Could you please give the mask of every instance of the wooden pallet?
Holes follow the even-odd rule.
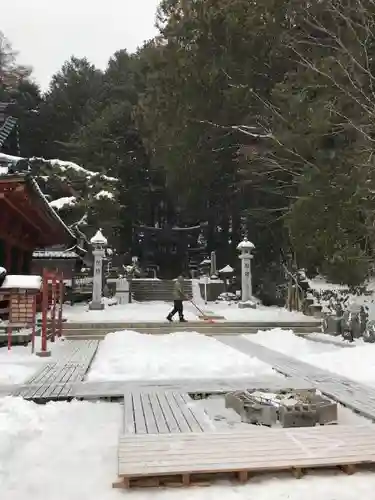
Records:
[[[83,381],[98,347],[98,341],[69,341],[61,345],[57,352],[57,361],[45,364],[35,373],[28,379],[26,383],[16,388],[12,393],[13,396],[18,396],[38,402],[46,402],[50,400],[69,399],[73,398],[73,384]]]
[[[242,482],[247,481],[252,474],[263,472],[272,473],[276,471],[289,470],[299,479],[307,469],[327,468],[338,467],[348,473],[355,473],[355,465],[375,464],[375,432],[372,426],[322,426],[314,428],[268,429],[264,432],[250,430],[246,432],[142,435],[123,435],[120,439],[118,453],[118,481],[113,483],[113,487],[123,488],[168,485],[174,486],[179,485],[199,484],[201,480],[237,477]]]
[[[85,364],[79,364],[67,364],[63,365],[55,364],[45,366],[32,383],[23,385],[17,388],[12,395],[34,400],[57,399],[71,397],[73,383],[82,380],[86,372],[87,368]]]
[[[208,417],[203,410],[196,410],[188,404],[192,402],[188,394],[170,391],[164,392],[145,392],[133,391],[124,393],[123,428],[124,434],[160,434],[179,433],[202,432],[212,432],[213,428]]]

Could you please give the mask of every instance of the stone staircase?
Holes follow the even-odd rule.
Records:
[[[134,279],[131,284],[132,293],[134,300],[142,302],[143,301],[164,301],[169,302],[173,301],[173,290],[175,282],[174,280],[144,279]],[[186,280],[184,283],[184,288],[185,294],[190,300],[192,297],[192,284],[191,280]]]
[[[97,323],[82,323],[68,322],[63,324],[63,334],[66,338],[78,340],[87,339],[94,339],[101,340],[109,333],[116,331],[133,330],[145,334],[154,334],[158,335],[181,331],[187,331],[196,332],[207,335],[235,335],[254,334],[261,330],[268,330],[274,328],[281,328],[286,330],[290,330],[299,335],[307,335],[307,334],[321,331],[321,321],[313,319],[311,321],[295,322],[240,322],[218,321],[212,322],[198,321],[183,323],[174,322],[173,324],[165,322],[139,322],[135,323],[127,322]]]

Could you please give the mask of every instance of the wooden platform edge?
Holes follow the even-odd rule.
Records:
[[[356,462],[331,465],[315,465],[300,467],[284,467],[277,468],[272,466],[254,470],[250,468],[214,471],[198,472],[169,473],[164,474],[141,476],[119,476],[117,480],[112,483],[112,488],[129,490],[135,488],[143,488],[168,487],[172,488],[194,486],[211,486],[215,481],[222,480],[235,480],[242,484],[246,483],[254,476],[258,476],[262,474],[275,474],[275,472],[290,472],[294,478],[299,479],[303,477],[308,471],[315,470],[339,470],[348,475],[354,474],[357,470],[357,466],[365,467],[373,464],[372,462],[368,463],[357,461]]]

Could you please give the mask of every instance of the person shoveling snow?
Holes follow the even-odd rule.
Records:
[[[177,279],[174,285],[173,295],[174,301],[174,306],[171,312],[168,314],[167,319],[169,322],[173,322],[173,316],[178,312],[180,322],[186,322],[183,313],[183,302],[186,298],[184,292],[184,279],[181,274]]]

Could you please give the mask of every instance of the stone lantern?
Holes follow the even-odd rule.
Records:
[[[90,310],[100,310],[104,309],[104,305],[102,301],[103,272],[103,259],[105,255],[105,249],[107,245],[107,239],[103,235],[100,228],[96,233],[91,239],[90,242],[93,247],[94,265],[93,288],[92,300],[89,306]]]
[[[251,261],[253,257],[252,252],[255,247],[253,243],[251,242],[245,237],[239,244],[237,247],[240,253],[239,258],[241,261],[241,302],[238,307],[255,307],[255,302],[253,301],[252,288]]]

